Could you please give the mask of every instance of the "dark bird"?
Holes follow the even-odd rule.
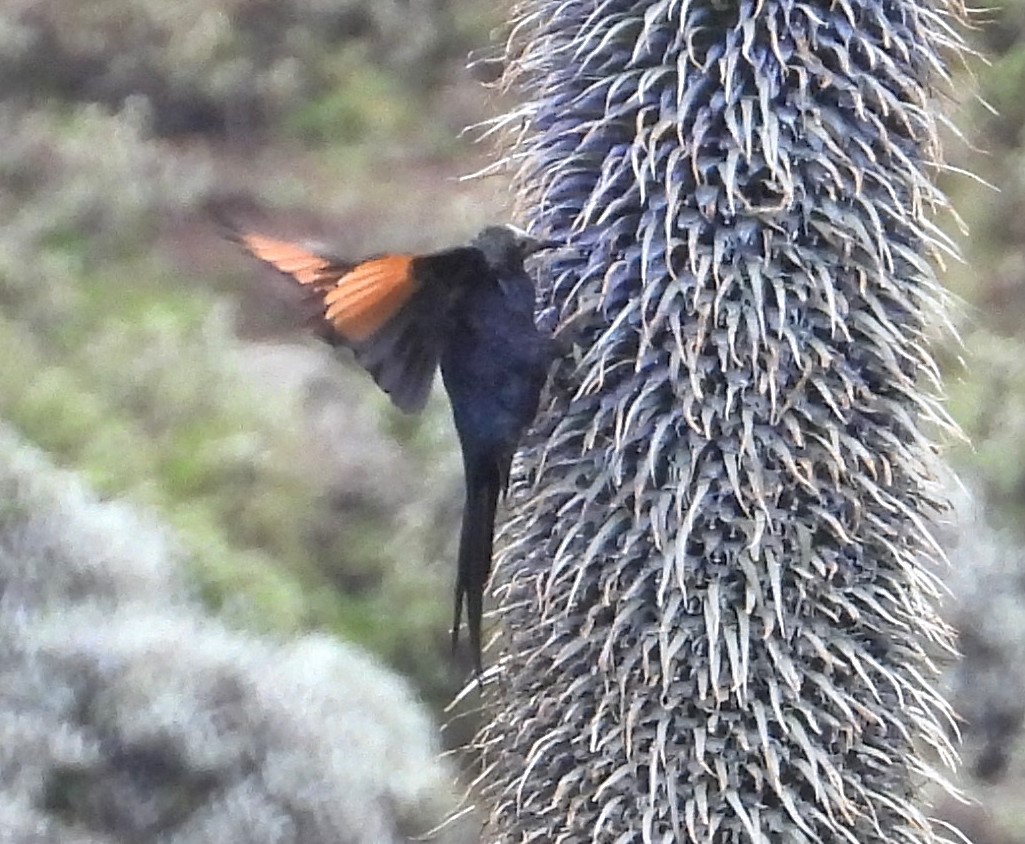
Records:
[[[401,410],[412,413],[423,409],[439,364],[462,450],[466,491],[458,557],[452,644],[456,650],[463,605],[466,609],[470,643],[478,675],[481,671],[481,624],[484,590],[490,573],[495,515],[499,498],[506,488],[513,454],[522,435],[533,420],[552,357],[553,340],[538,329],[534,320],[535,288],[523,264],[528,255],[558,244],[536,239],[510,225],[484,228],[469,244],[424,255],[388,254],[356,262],[344,261],[295,244],[253,233],[233,232],[232,237],[255,256],[311,291],[320,303],[321,332],[328,340],[351,348],[359,362]]]

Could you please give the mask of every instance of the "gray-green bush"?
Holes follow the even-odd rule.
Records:
[[[352,648],[314,635],[285,644],[228,630],[202,615],[183,586],[174,536],[124,503],[100,502],[73,477],[57,471],[5,429],[0,430],[0,813],[8,841],[303,842],[407,842],[436,825],[451,807],[450,773],[438,760],[430,722],[404,683]],[[461,840],[452,826],[436,840]]]
[[[461,52],[467,36],[462,17],[446,0],[410,3],[399,0],[345,0],[341,2],[291,2],[287,0],[183,0],[174,4],[97,0],[85,6],[52,0],[15,1],[0,11],[0,96],[6,99],[56,98],[119,107],[128,98],[144,98],[154,109],[155,127],[161,135],[215,134],[241,137],[288,127],[353,141],[376,129],[383,115],[376,97],[403,106],[412,101],[413,89],[426,96],[451,58]]]

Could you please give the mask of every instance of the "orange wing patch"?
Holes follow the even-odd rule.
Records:
[[[393,255],[369,260],[354,266],[343,266],[295,244],[257,234],[237,234],[237,239],[252,255],[292,278],[301,285],[312,288],[322,296],[325,309],[324,316],[343,339],[352,342],[364,342],[384,326],[412,296],[417,287],[412,270],[413,256]]]
[[[255,234],[238,235],[239,242],[255,257],[269,264],[279,271],[292,277],[301,285],[321,286],[327,284],[334,284],[342,274],[342,269],[332,265],[331,261],[295,244]]]
[[[413,295],[417,287],[412,271],[413,257],[404,255],[393,255],[367,261],[357,266],[340,278],[337,283],[324,297],[326,307],[325,316],[346,339],[356,342],[364,341],[383,327]]]

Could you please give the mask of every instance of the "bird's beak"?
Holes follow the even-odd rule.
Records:
[[[567,245],[564,241],[552,239],[542,239],[534,237],[526,231],[516,226],[508,225],[508,228],[512,230],[518,239],[521,255],[525,258],[541,251],[562,247]]]
[[[558,248],[564,246],[564,242],[557,240],[543,240],[531,238],[524,244],[524,257],[532,255],[538,252]]]
[[[560,240],[550,239],[540,239],[524,233],[520,240],[522,253],[525,258],[539,252],[560,247],[565,246],[564,242]]]

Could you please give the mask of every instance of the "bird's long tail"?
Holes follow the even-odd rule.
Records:
[[[499,497],[505,481],[500,460],[491,459],[467,461],[465,467],[466,494],[459,548],[452,641],[453,652],[457,646],[463,605],[465,601],[470,645],[474,657],[477,674],[481,674],[481,630],[484,592],[491,568],[495,516]]]

